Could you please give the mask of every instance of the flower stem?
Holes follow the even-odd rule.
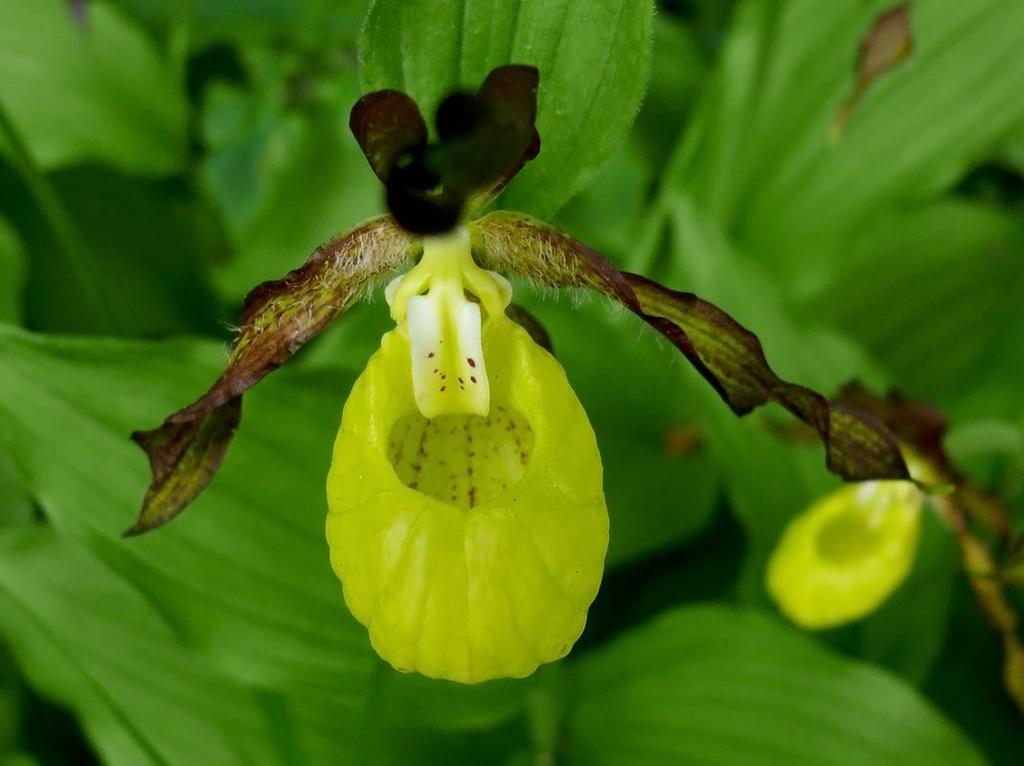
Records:
[[[10,159],[47,222],[70,271],[77,281],[87,304],[101,331],[111,332],[115,324],[109,307],[102,297],[100,271],[78,227],[66,210],[59,196],[47,177],[42,173],[10,117],[4,105],[0,102],[0,135],[8,145]]]

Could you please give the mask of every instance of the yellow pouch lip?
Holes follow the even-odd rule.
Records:
[[[865,482],[843,486],[819,499],[789,523],[769,562],[767,576],[767,589],[785,615],[802,627],[816,629],[834,627],[862,618],[878,607],[899,587],[913,566],[920,535],[924,496],[915,485],[907,481],[892,480]],[[883,492],[887,505],[877,533],[879,543],[863,555],[840,559],[823,554],[821,536],[827,525],[834,522],[859,502],[857,495],[868,491]]]
[[[356,619],[368,626],[375,650],[398,669],[468,683],[499,677],[528,676],[540,664],[564,657],[584,628],[587,610],[600,584],[608,538],[608,521],[604,503],[600,459],[592,429],[559,364],[519,327],[503,316],[489,318],[484,327],[484,343],[490,366],[493,406],[513,406],[530,424],[535,439],[532,454],[519,481],[481,505],[463,509],[407,487],[398,476],[387,455],[387,436],[398,417],[418,411],[409,382],[408,340],[402,325],[384,336],[381,347],[354,386],[342,418],[327,488],[331,511],[326,524],[332,565],[342,582],[345,600]],[[497,627],[493,657],[479,649],[483,641],[463,636],[457,624],[450,631],[456,643],[465,638],[467,660],[451,660],[461,649],[417,656],[405,650],[418,641],[430,650],[436,643],[387,626],[378,613],[401,612],[401,599],[393,598],[391,607],[381,607],[396,572],[411,583],[418,575],[403,570],[387,547],[389,534],[409,545],[413,536],[434,535],[434,540],[462,540],[463,552],[438,548],[425,554],[422,577],[437,577],[438,560],[451,563],[433,586],[467,598],[466,621],[473,620],[472,589],[477,586],[498,594],[511,566],[522,559],[521,576],[537,586],[537,599],[552,603],[531,605],[521,592],[510,594],[508,612],[529,613],[520,646]],[[485,559],[492,537],[509,561]],[[469,560],[459,563],[459,554],[473,559],[474,572],[486,581],[472,583]],[[505,590],[523,590],[517,581]],[[450,571],[464,565],[463,573]]]

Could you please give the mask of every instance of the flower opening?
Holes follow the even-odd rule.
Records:
[[[461,227],[448,235],[424,238],[423,258],[410,272],[394,279],[385,292],[395,322],[408,327],[414,392],[418,409],[427,419],[441,414],[466,413],[486,416],[489,410],[490,389],[481,337],[483,323],[503,314],[511,299],[511,287],[502,276],[479,268],[472,259],[469,232]]]

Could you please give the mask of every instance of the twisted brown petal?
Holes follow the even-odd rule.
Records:
[[[139,518],[127,534],[137,535],[170,521],[202,491],[217,470],[240,418],[241,394],[286,361],[361,296],[362,292],[374,281],[394,271],[416,255],[419,240],[405,233],[388,217],[379,217],[335,238],[316,249],[304,265],[279,280],[261,284],[245,298],[240,327],[225,371],[207,392],[190,405],[170,415],[160,427],[132,435],[149,456],[153,478],[142,505]]]
[[[547,286],[593,288],[619,301],[668,338],[681,351],[738,415],[771,401],[777,402],[815,430],[825,445],[829,469],[848,480],[909,477],[894,435],[876,418],[844,403],[832,405],[821,395],[808,388],[781,380],[768,364],[758,338],[717,307],[692,294],[673,291],[638,275],[620,272],[602,256],[553,227],[520,214],[497,211],[473,223],[474,253],[482,266],[514,274]]]
[[[869,414],[881,421],[901,442],[909,446],[918,455],[928,460],[949,479],[955,480],[960,478],[946,455],[943,445],[943,440],[949,424],[943,413],[933,407],[910,400],[895,390],[881,397],[855,380],[843,386],[832,398],[834,404],[852,407],[860,412]]]

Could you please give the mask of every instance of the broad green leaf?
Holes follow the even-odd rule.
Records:
[[[985,763],[967,739],[911,689],[883,671],[836,656],[795,631],[758,612],[718,606],[698,606],[675,610],[624,636],[580,662],[575,669],[574,704],[568,716],[570,762],[590,765],[630,763],[638,766],[687,763],[717,766],[777,763],[812,765],[861,763],[936,766],[965,766]]]
[[[158,424],[165,414],[197,395],[223,368],[223,350],[211,343],[180,342],[155,344],[43,337],[0,326],[0,447],[16,457],[31,491],[62,536],[81,542],[144,594],[187,641],[209,659],[216,669],[242,681],[282,691],[301,702],[309,727],[328,732],[341,745],[358,740],[364,726],[366,698],[378,684],[374,676],[391,674],[372,653],[365,629],[350,617],[329,564],[324,532],[326,509],[324,486],[334,434],[352,375],[338,367],[278,372],[246,396],[241,429],[215,481],[186,514],[167,527],[142,538],[123,540],[120,535],[135,517],[149,477],[143,453],[127,438],[132,429]],[[478,716],[506,717],[511,696],[466,690],[465,704],[476,704]],[[417,689],[418,707],[433,710],[436,720],[445,720],[445,707],[431,701],[430,694],[451,695],[451,691],[429,681]],[[450,726],[462,726],[457,715]]]
[[[229,232],[236,236],[251,224],[260,211],[265,196],[275,181],[274,176],[292,152],[300,122],[299,117],[277,113],[273,104],[265,102],[256,95],[233,85],[218,82],[211,85],[206,93],[202,113],[202,128],[207,150],[201,169],[202,184],[220,209]]]
[[[905,389],[944,406],[961,399],[975,369],[1002,367],[1011,341],[1007,328],[1019,315],[1019,298],[1024,290],[1024,227],[1018,215],[973,203],[948,200],[909,211],[891,212],[869,218],[841,248],[842,258],[823,278],[799,310],[810,320],[827,323],[854,337],[878,356]]]
[[[84,27],[76,22],[67,3],[60,0],[6,0],[0,7],[0,99],[37,162],[45,168],[92,160],[102,161],[124,170],[162,175],[180,168],[185,158],[185,108],[182,86],[145,35],[104,2],[89,2]]]
[[[127,542],[119,536],[136,514],[148,478],[144,455],[127,437],[133,429],[158,424],[164,415],[200,391],[221,370],[224,353],[213,344],[153,344],[47,339],[11,330],[0,330],[4,366],[0,378],[0,418],[3,447],[15,455],[44,510],[61,533],[82,541],[149,595],[189,638],[236,675],[252,681],[328,685],[339,695],[364,685],[373,661],[363,630],[349,617],[340,597],[340,588],[328,568],[322,529],[326,510],[323,489],[332,435],[350,376],[320,373],[301,381],[277,378],[258,388],[246,406],[244,434],[227,458],[224,471],[188,515],[159,533]],[[59,431],[75,438],[55,438]]]
[[[1014,0],[981,0],[952,7],[942,0],[919,0],[910,6],[914,51],[909,61],[877,79],[860,103],[838,145],[829,145],[827,131],[835,96],[825,97],[809,110],[794,113],[783,98],[764,100],[758,119],[771,127],[756,150],[762,164],[747,180],[751,203],[743,224],[747,239],[775,244],[781,254],[792,237],[814,242],[829,232],[845,232],[870,211],[927,198],[950,186],[967,168],[1024,117],[1024,102],[1018,96],[1024,86],[1024,61],[1019,54],[1024,42],[1024,5]],[[790,3],[777,36],[780,80],[764,84],[769,93],[807,93],[793,86],[812,67],[841,74],[836,95],[850,87],[855,41],[847,35],[863,36],[870,24],[843,27],[843,13],[820,14],[811,1]],[[812,60],[800,59],[796,50],[789,52],[782,40],[794,39],[798,47],[809,35],[807,30],[828,26],[828,48],[815,48]],[[837,5],[863,14],[864,4],[852,0]],[[802,112],[805,128],[787,133]],[[871,3],[866,9],[873,16],[884,4]],[[783,123],[768,120],[775,115],[786,115]],[[845,59],[851,62],[845,71],[837,63]],[[869,168],[884,168],[885,172],[864,172]],[[782,258],[799,255],[795,248]]]
[[[430,728],[382,726],[372,734],[378,746],[359,763],[368,766],[407,766],[411,764],[422,764],[426,766],[452,766],[456,764],[499,764],[503,766],[518,766],[522,761],[511,760],[514,755],[529,754],[527,732],[522,722],[517,720],[486,731],[468,731],[455,736]],[[529,759],[526,764],[536,763]]]
[[[18,525],[30,523],[33,519],[34,511],[31,495],[25,486],[23,480],[11,455],[0,449],[0,528],[10,525]]]
[[[429,122],[442,95],[455,88],[477,88],[491,69],[509,63],[535,65],[541,73],[537,124],[542,143],[541,155],[524,169],[503,196],[503,205],[548,218],[587,183],[599,167],[621,143],[639,107],[648,75],[652,5],[649,0],[446,0],[374,0],[360,45],[365,90],[397,88],[416,98]]]
[[[1017,316],[1007,318],[1000,334],[993,333],[998,339],[998,354],[987,358],[971,369],[969,379],[964,381],[964,386],[971,384],[969,395],[950,396],[948,403],[943,403],[953,425],[985,419],[998,420],[1009,418],[1019,423],[1020,403],[1019,389],[1015,383],[1024,378],[1024,345],[1018,341],[1024,334],[1024,317],[1019,311]]]
[[[255,692],[204,667],[197,656],[184,650],[158,613],[143,598],[86,553],[55,536],[51,530],[39,528],[0,536],[0,623],[29,679],[41,692],[75,709],[105,763],[122,764],[206,762],[245,764],[260,760],[273,750]]]
[[[33,757],[25,753],[8,753],[3,755],[3,759],[0,762],[3,766],[40,766],[39,762]]]
[[[824,13],[810,0],[781,4],[760,0],[743,2],[702,107],[677,156],[669,184],[688,188],[720,221],[739,234],[745,248],[790,269],[787,290],[798,292],[827,272],[836,239],[849,234],[869,213],[926,199],[949,187],[979,155],[993,147],[1024,116],[1024,104],[1016,95],[1024,85],[1024,64],[1017,53],[1024,42],[1024,7],[1013,0],[981,0],[951,8],[941,0],[912,2],[910,20],[915,49],[909,60],[877,78],[858,105],[841,140],[831,144],[828,133],[839,107],[853,86],[858,45],[879,13],[893,5],[884,1],[839,0]]]
[[[652,169],[648,165],[647,147],[635,137],[618,149],[596,175],[593,183],[572,199],[558,214],[555,223],[614,261],[616,255],[629,253],[635,242],[635,230],[643,215],[647,192],[652,176]]]
[[[24,254],[21,243],[16,233],[6,219],[0,217],[0,322],[18,323],[21,319],[25,271]]]
[[[526,681],[515,679],[497,679],[469,687],[454,682],[434,680],[417,674],[400,674],[386,670],[381,664],[381,673],[375,678],[373,706],[370,714],[382,733],[397,727],[444,732],[486,731],[518,715],[526,704],[526,697],[536,686],[537,677]],[[537,672],[543,674],[552,670],[543,668]]]
[[[665,203],[666,219],[669,225],[668,260],[663,267],[665,284],[675,289],[690,290],[718,305],[759,336],[770,362],[782,378],[800,381],[818,390],[830,392],[852,375],[872,373],[863,358],[855,360],[863,369],[851,369],[849,358],[858,355],[851,347],[850,342],[809,322],[799,322],[785,300],[785,294],[776,275],[751,261],[726,235],[722,228],[688,195],[668,194]]]
[[[51,174],[53,185],[97,262],[100,295],[116,322],[120,335],[163,335],[174,332],[215,334],[221,330],[222,315],[207,279],[208,263],[223,247],[212,213],[183,187],[122,174],[103,166],[66,168]],[[98,331],[79,282],[69,277],[66,262],[54,253],[59,245],[49,224],[40,214],[38,208],[19,186],[0,175],[0,183],[10,217],[22,234],[28,256],[25,310],[27,326],[48,331],[85,333]]]

